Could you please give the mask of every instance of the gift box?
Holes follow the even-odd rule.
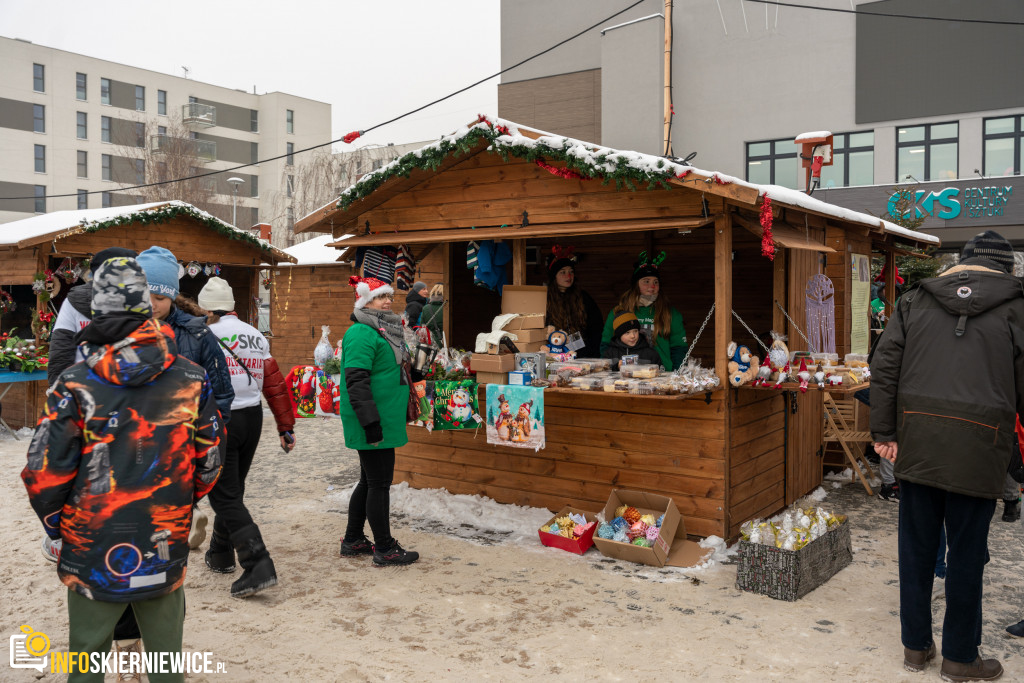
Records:
[[[521,371],[513,371],[508,373],[508,385],[525,386],[531,384],[533,377],[529,372]]]
[[[547,287],[541,286],[505,285],[502,290],[501,314],[517,313],[521,315],[504,326],[506,330],[514,331],[518,329],[536,329],[545,327],[544,320],[546,312],[547,294]]]
[[[566,516],[571,513],[583,515],[588,522],[595,523],[578,539],[566,538],[556,533],[544,532],[538,528],[538,532],[542,545],[559,548],[567,551],[582,555],[594,544],[594,535],[597,528],[597,516],[592,513],[572,507],[565,506],[543,526],[551,526],[558,518]]]
[[[604,556],[660,567],[666,566],[689,567],[701,562],[714,551],[700,547],[698,543],[687,540],[685,523],[671,497],[630,490],[612,490],[603,512],[605,521],[614,520],[616,509],[623,505],[635,507],[641,515],[650,514],[657,518],[664,516],[658,537],[650,547],[643,547],[594,536],[594,543]]]
[[[515,354],[508,353],[504,354],[483,354],[473,353],[470,358],[470,368],[475,372],[500,373],[505,373],[514,370],[516,367]]]
[[[508,372],[493,372],[485,371],[483,372],[476,372],[475,377],[478,383],[482,385],[487,384],[508,384]]]
[[[516,345],[521,348],[523,345],[538,342],[542,344],[547,341],[547,334],[546,330],[543,326],[536,328],[513,328],[509,326],[524,318],[518,318],[505,325],[502,329],[516,336]]]
[[[742,540],[739,545],[736,587],[742,590],[762,594],[780,600],[795,601],[814,590],[852,562],[851,536],[848,522],[844,519],[841,524],[798,550],[792,551]]]

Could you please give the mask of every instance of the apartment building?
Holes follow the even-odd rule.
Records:
[[[121,205],[164,199],[192,200],[224,220],[245,228],[261,223],[273,225],[274,245],[283,247],[295,242],[290,229],[296,217],[287,180],[300,160],[293,152],[331,140],[331,104],[279,92],[254,94],[42,46],[24,40],[0,37],[0,182],[0,224],[37,213]],[[281,155],[285,158],[214,175],[200,181],[164,185],[157,189],[128,189],[133,185],[236,167]]]
[[[885,213],[895,183],[917,185],[917,213],[927,218],[923,227],[954,247],[979,230],[994,226],[1024,248],[1024,69],[1022,26],[913,19],[920,16],[1024,22],[1024,3],[1008,0],[880,0],[814,0],[806,3],[829,11],[720,0],[697,2],[673,2],[671,51],[672,155],[682,158],[695,151],[694,165],[758,182],[803,189],[805,182],[794,138],[803,132],[827,130],[834,133],[833,165],[823,170],[821,199],[878,215]],[[498,115],[524,124],[618,148],[665,154],[665,0],[648,0],[592,32],[501,76]],[[618,0],[502,0],[501,59],[505,68],[620,10],[626,4]],[[940,198],[958,201],[961,209],[942,209]]]

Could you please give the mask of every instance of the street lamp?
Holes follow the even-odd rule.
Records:
[[[244,183],[244,179],[237,177],[231,177],[226,180],[226,182],[232,185],[233,189],[232,201],[233,215],[232,225],[237,226],[237,205],[236,207],[238,186]]]

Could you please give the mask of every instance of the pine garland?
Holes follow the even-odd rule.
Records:
[[[447,158],[466,155],[482,144],[487,143],[487,153],[499,155],[506,162],[513,158],[537,164],[547,168],[551,160],[563,163],[570,172],[585,178],[598,179],[605,185],[614,182],[617,189],[627,188],[633,191],[644,184],[649,190],[670,188],[669,180],[680,176],[681,167],[663,159],[658,159],[648,168],[636,167],[630,155],[608,148],[588,145],[569,138],[550,136],[532,140],[511,132],[506,125],[496,125],[482,115],[475,124],[460,136],[447,136],[431,146],[408,153],[377,171],[366,175],[341,194],[337,202],[337,208],[344,210],[354,202],[369,195],[390,179],[396,177],[408,177],[417,169],[436,170]],[[716,176],[715,180],[721,184],[727,183]]]

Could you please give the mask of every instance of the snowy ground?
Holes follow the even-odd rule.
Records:
[[[281,586],[246,601],[231,599],[226,591],[233,577],[212,574],[194,552],[187,581],[186,649],[209,651],[229,668],[227,675],[193,676],[192,681],[487,679],[499,681],[553,679],[565,680],[860,681],[919,680],[901,668],[895,526],[898,506],[866,496],[859,484],[828,480],[816,496],[824,508],[850,516],[854,563],[796,604],[737,591],[730,550],[715,542],[713,560],[700,569],[657,569],[604,558],[594,548],[582,557],[540,545],[535,529],[551,516],[546,510],[500,506],[486,499],[395,487],[392,504],[394,533],[405,546],[423,553],[421,563],[402,569],[374,569],[368,558],[340,560],[337,540],[343,531],[349,490],[359,474],[355,454],[342,448],[338,421],[302,420],[297,428],[298,449],[288,456],[278,449],[270,418],[249,481],[248,502],[274,558]],[[40,526],[30,509],[19,478],[28,439],[18,442],[0,435],[0,515],[0,543],[7,548],[0,575],[0,636],[9,637],[22,623],[49,634],[55,650],[67,649],[65,589],[39,551]],[[1024,616],[1019,573],[1024,552],[1020,525],[999,522],[1000,506],[991,527],[982,652],[1002,659],[1009,680],[1024,679],[1023,641],[1006,636],[1002,628]],[[0,676],[3,681],[36,680],[40,674],[22,670]],[[944,606],[941,596],[934,603],[938,637]],[[55,681],[60,677],[46,673],[40,680]]]

